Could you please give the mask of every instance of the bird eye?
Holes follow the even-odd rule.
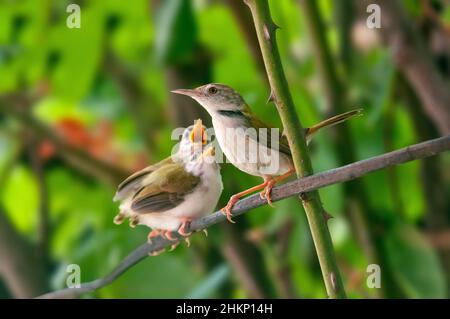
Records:
[[[214,86],[212,86],[208,88],[208,92],[209,94],[213,94],[217,93],[218,89]]]

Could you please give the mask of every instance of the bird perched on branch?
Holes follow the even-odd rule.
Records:
[[[255,116],[240,94],[225,84],[211,83],[194,89],[179,89],[171,92],[189,96],[197,101],[211,116],[217,140],[228,160],[239,169],[251,175],[263,177],[264,182],[256,186],[232,196],[222,211],[232,223],[231,210],[234,204],[242,197],[253,192],[264,189],[260,194],[272,206],[270,194],[271,190],[276,183],[287,178],[295,172],[291,153],[287,139],[283,134],[279,134],[278,130],[265,124]],[[338,124],[362,113],[362,109],[356,109],[330,118],[319,123],[310,128],[305,129],[304,133],[308,143],[314,133],[323,128]]]
[[[114,222],[119,225],[126,217],[130,217],[130,226],[134,227],[138,224],[143,224],[153,229],[148,236],[149,243],[153,237],[160,235],[170,240],[177,240],[170,234],[175,231],[187,238],[190,234],[186,230],[187,225],[193,220],[212,212],[216,206],[223,188],[219,167],[214,158],[215,150],[212,145],[204,146],[207,142],[206,132],[201,120],[197,120],[194,125],[187,128],[184,132],[177,153],[132,175],[120,184],[113,200],[121,202],[119,214],[115,217]],[[176,248],[177,242],[172,248]]]

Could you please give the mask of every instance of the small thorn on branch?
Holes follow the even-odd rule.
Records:
[[[324,209],[323,214],[324,218],[326,222],[332,218],[334,218],[334,216],[333,216],[326,211]]]
[[[336,278],[334,272],[332,272],[328,275],[330,276],[330,280],[332,287],[333,290],[336,291]]]
[[[273,89],[271,89],[270,94],[268,98],[266,103],[275,102],[275,94]]]
[[[270,42],[271,38],[270,33],[270,31],[267,25],[268,24],[264,24],[263,28],[263,32],[265,40],[269,42]]]

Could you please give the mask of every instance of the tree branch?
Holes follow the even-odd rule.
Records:
[[[277,27],[272,20],[267,0],[246,0],[245,2],[250,8],[253,18],[271,89],[271,97],[277,107],[291,151],[296,173],[299,178],[313,174],[312,164],[308,152],[302,126],[298,118],[282,65],[275,36]],[[326,290],[330,298],[345,298],[345,293],[335,256],[331,237],[325,219],[323,218],[324,212],[318,192],[305,193],[300,196],[309,224],[311,233],[321,268]]]
[[[347,103],[346,99],[347,89],[337,71],[336,64],[333,60],[332,51],[326,37],[326,28],[316,0],[300,0],[302,10],[312,46],[313,52],[319,71],[319,75],[324,93],[327,112],[336,114],[345,112]],[[359,243],[370,263],[380,264],[379,249],[374,241],[376,237],[372,228],[368,226],[373,224],[373,216],[365,186],[360,180],[344,184],[346,203],[344,210],[352,228],[355,238]],[[347,124],[334,127],[337,133],[333,142],[334,150],[337,156],[339,166],[356,161],[353,139]],[[342,51],[350,51],[343,54],[347,65],[350,55],[351,47],[348,33],[351,22],[347,15],[351,16],[352,4],[350,0],[340,0],[335,3],[339,9],[341,17],[341,38],[344,44]]]
[[[360,177],[364,175],[387,167],[435,155],[442,152],[450,150],[450,135],[413,145],[391,152],[320,173],[302,178],[296,180],[274,188],[272,191],[272,199],[276,201],[306,192],[314,191],[327,186],[352,180]],[[69,288],[49,293],[38,297],[39,298],[74,298],[86,293],[94,291],[103,287],[109,284],[131,267],[146,257],[149,253],[160,250],[175,243],[161,237],[156,237],[151,244],[145,243],[132,252],[109,274],[105,277],[81,285],[81,288]],[[267,204],[266,201],[261,199],[258,193],[237,202],[232,211],[234,216],[238,216],[248,212],[252,209]],[[221,222],[226,221],[226,217],[219,211],[193,222],[187,231],[199,231]],[[178,234],[173,234],[174,237],[181,238]]]

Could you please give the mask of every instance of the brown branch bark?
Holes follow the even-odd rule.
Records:
[[[296,180],[274,188],[272,192],[272,200],[277,201],[289,197],[314,190],[334,184],[345,182],[358,178],[366,174],[391,166],[396,165],[410,161],[432,156],[442,152],[450,150],[450,135],[413,145],[388,153],[324,172],[302,178]],[[160,250],[173,244],[173,242],[158,236],[152,242],[152,244],[145,243],[132,252],[107,276],[88,283],[82,284],[80,288],[69,288],[39,296],[39,298],[75,298],[85,293],[91,292],[101,288],[111,283],[131,267],[146,257],[152,252]],[[254,208],[267,204],[266,201],[260,198],[259,194],[255,194],[237,202],[232,211],[234,216],[241,215],[248,212]],[[197,220],[192,223],[187,231],[199,231],[218,223],[226,221],[226,217],[219,211],[201,219]],[[177,233],[172,236],[182,239]]]

